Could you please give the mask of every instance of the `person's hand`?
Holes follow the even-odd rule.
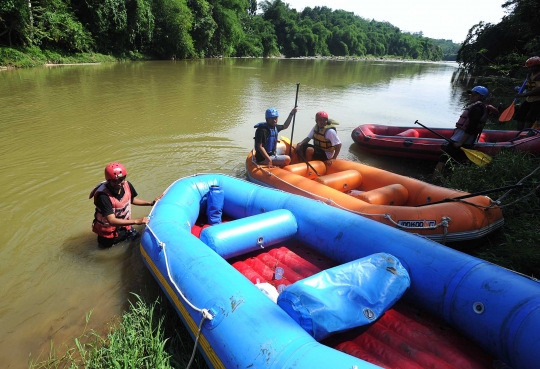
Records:
[[[332,166],[333,160],[334,159],[328,159],[326,162],[326,164],[330,166],[331,164]]]
[[[269,167],[267,168],[273,168],[274,166],[272,162],[272,159],[269,159],[268,162],[267,166]]]
[[[296,107],[292,109],[290,113],[291,116],[295,115],[297,112],[298,111],[298,107]]]
[[[301,149],[302,145],[298,144],[296,144],[294,149],[295,151],[296,152],[297,152]]]
[[[137,219],[136,218],[135,223],[136,225],[147,224],[149,223],[149,219],[148,217],[145,217]]]
[[[163,196],[163,194],[159,195],[161,196],[156,197],[151,205],[154,206]]]

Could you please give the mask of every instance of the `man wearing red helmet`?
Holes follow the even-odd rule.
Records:
[[[316,125],[311,130],[306,138],[296,145],[295,152],[304,153],[307,161],[316,160],[326,161],[331,166],[332,161],[338,157],[342,144],[337,134],[336,129],[337,122],[328,118],[328,113],[324,111],[317,112],[315,117]],[[308,142],[313,138],[313,145],[309,145]]]
[[[130,226],[137,224],[148,224],[148,218],[146,217],[135,219],[131,219],[131,204],[142,206],[152,206],[158,201],[161,196],[157,198],[152,202],[135,198],[138,195],[132,184],[126,180],[127,172],[126,168],[120,163],[114,162],[105,167],[105,181],[97,185],[90,194],[89,198],[93,198],[95,206],[95,211],[92,229],[97,235],[98,244],[102,247],[110,247],[115,244],[124,240],[136,238],[140,234]]]
[[[516,98],[521,98],[525,97],[526,99],[521,105],[513,118],[518,122],[517,127],[518,131],[527,128],[531,128],[534,123],[540,118],[540,57],[535,56],[528,59],[525,64],[528,69],[526,88],[526,92],[516,95]]]

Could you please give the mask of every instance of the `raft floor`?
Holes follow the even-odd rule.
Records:
[[[321,343],[384,368],[420,369],[425,368],[441,369],[460,368],[493,368],[495,359],[443,321],[421,310],[410,303],[401,300],[385,313],[382,317],[372,324],[333,335],[325,339]],[[230,264],[253,283],[268,282],[278,289],[281,284],[286,286],[338,264],[307,246],[300,244],[285,243],[228,260]],[[279,266],[285,271],[280,279],[275,279],[275,270]],[[203,227],[196,225],[191,231],[198,237]]]

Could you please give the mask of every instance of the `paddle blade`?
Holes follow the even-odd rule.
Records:
[[[502,112],[499,118],[499,122],[506,122],[512,119],[515,109],[514,105],[515,103],[515,99],[510,106]]]
[[[488,155],[479,151],[475,150],[468,149],[461,147],[461,148],[464,152],[469,160],[470,160],[474,163],[479,166],[483,166],[491,162],[492,158]]]

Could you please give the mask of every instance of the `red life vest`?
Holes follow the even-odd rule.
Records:
[[[131,204],[132,194],[128,182],[124,181],[122,184],[125,192],[121,200],[117,199],[106,186],[107,182],[105,181],[94,188],[90,194],[90,198],[94,198],[94,204],[96,205],[93,223],[92,226],[92,231],[104,238],[114,238],[118,236],[117,230],[117,226],[111,225],[96,204],[98,195],[102,193],[106,194],[110,199],[115,217],[119,219],[131,219]],[[128,230],[131,229],[131,225],[121,226]]]
[[[484,104],[480,101],[477,101],[472,104],[466,107],[464,111],[462,113],[457,123],[456,122],[456,127],[464,131],[466,130],[470,122],[469,113],[471,108],[479,104],[483,107],[484,112],[481,118],[480,119],[481,124],[479,125],[477,130],[480,132],[482,131],[483,127],[487,120],[488,114],[488,110]]]

